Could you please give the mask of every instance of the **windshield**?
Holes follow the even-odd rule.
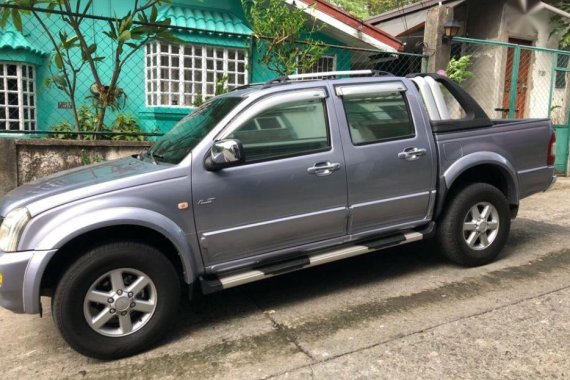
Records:
[[[244,99],[240,97],[226,97],[213,98],[201,106],[185,117],[179,122],[166,134],[157,141],[150,150],[148,155],[155,160],[175,164],[179,164],[203,138],[232,110]]]

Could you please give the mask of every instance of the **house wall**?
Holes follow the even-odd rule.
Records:
[[[472,55],[472,65],[470,70],[475,76],[463,83],[464,88],[477,100],[482,107],[492,118],[502,116],[493,109],[501,107],[504,90],[504,78],[507,50],[503,47],[487,45],[464,44],[462,55]],[[502,28],[505,17],[504,1],[487,2],[485,7],[481,7],[476,0],[464,4],[465,9],[458,16],[460,21],[464,26],[463,34],[471,38],[495,40],[501,40]]]
[[[551,36],[550,13],[543,11],[530,17],[523,15],[512,1],[504,2],[490,2],[484,7],[477,6],[477,2],[469,2],[466,15],[468,15],[467,28],[468,37],[506,42],[511,38],[531,41],[533,46],[557,49],[559,40],[555,36]],[[507,57],[508,49],[503,46],[482,45],[466,43],[462,55],[472,55],[473,64],[470,70],[475,74],[474,78],[465,82],[464,87],[476,98],[491,117],[498,118],[505,116],[502,112],[494,111],[495,108],[502,108],[505,91],[505,75],[507,67]],[[548,117],[548,106],[550,98],[551,76],[551,71],[554,58],[554,54],[542,52],[532,52],[530,61],[520,63],[529,67],[527,95],[525,108],[526,112],[525,117]],[[559,103],[565,103],[566,110],[569,103],[565,100],[566,91],[556,90],[555,97]]]
[[[126,105],[120,112],[109,111],[105,121],[109,128],[118,113],[124,113],[136,115],[144,131],[151,132],[156,130],[164,132],[170,129],[177,121],[190,112],[193,108],[149,107],[145,106],[145,53],[141,48],[125,66],[119,81],[119,87],[123,88],[127,95]],[[47,88],[43,82],[50,76],[47,56],[37,67],[36,75],[37,95],[37,129],[48,130],[57,124],[66,121],[73,123],[73,111],[66,107],[69,98],[61,91],[55,88]],[[226,35],[196,34],[180,33],[180,37],[190,43],[206,44],[218,46],[243,46],[248,50],[250,59],[249,72],[249,82],[260,82],[275,78],[277,74],[271,72],[259,62],[260,51],[250,46],[252,42]],[[113,63],[111,58],[114,51],[112,43],[102,32],[108,28],[107,21],[85,20],[85,32],[98,46],[97,54],[108,58],[96,64],[103,83],[108,83],[111,79]],[[213,0],[173,1],[174,5],[191,7],[214,8],[230,11],[240,19],[245,20],[240,0]],[[93,3],[91,14],[98,16],[114,17],[124,15],[132,6],[133,0],[127,1],[98,0]],[[51,42],[36,21],[32,17],[24,16],[24,34],[30,43],[51,53]],[[85,104],[91,106],[89,87],[94,81],[90,70],[86,65],[78,75],[78,90],[76,96],[78,106]],[[337,69],[350,69],[351,52],[331,48],[327,54],[337,54]],[[52,33],[58,34],[63,28],[56,15],[46,18],[46,23]],[[343,44],[321,33],[319,37],[323,42],[338,45]],[[3,57],[0,52],[0,61],[10,57]],[[78,55],[77,62],[82,59]]]

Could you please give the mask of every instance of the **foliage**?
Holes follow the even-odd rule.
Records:
[[[99,120],[99,114],[93,111],[90,107],[86,105],[81,105],[78,110],[78,118],[80,131],[89,132],[104,131],[108,131],[104,125],[101,127],[97,127],[100,125]],[[96,139],[96,135],[84,135],[82,139],[91,140]]]
[[[326,48],[322,46],[314,39],[314,35],[320,30],[314,18],[308,20],[304,10],[296,8],[290,8],[284,0],[242,0],[244,9],[258,43],[261,54],[260,61],[271,70],[283,76],[294,73],[299,69],[305,71],[311,68],[325,52]],[[301,40],[305,41],[299,44]]]
[[[118,133],[133,133],[131,134],[144,133],[141,129],[138,121],[133,115],[123,114],[118,114],[110,129],[104,127],[98,132],[109,132],[109,134],[97,135],[101,138],[117,141],[144,141],[144,136],[118,135],[112,135],[111,132]],[[93,109],[86,105],[82,105],[78,109],[79,132],[95,132],[99,123],[98,113],[94,112]],[[72,133],[76,131],[68,120],[57,124],[52,127],[51,131],[59,133],[51,135],[51,138],[58,139],[76,139],[79,135]],[[91,140],[95,139],[94,135],[81,135],[84,140]]]
[[[229,91],[228,90],[227,84],[228,78],[227,76],[224,76],[222,77],[216,81],[215,92],[215,96],[217,96],[225,93]]]
[[[368,0],[368,6],[369,12],[371,16],[380,14],[394,9],[401,8],[410,4],[416,2],[416,0]]]
[[[202,105],[204,102],[203,96],[200,90],[199,90],[195,97],[193,104],[194,107],[198,107]]]
[[[68,121],[61,122],[52,127],[50,131],[59,132],[62,134],[53,135],[50,137],[58,139],[76,139],[79,135],[71,133],[75,131],[82,132],[94,132],[98,123],[98,119],[97,114],[86,105],[82,105],[77,110],[77,128],[74,129],[72,125]],[[92,135],[82,135],[81,138],[89,140],[94,139]]]
[[[472,64],[470,55],[466,55],[459,58],[452,58],[449,62],[446,71],[448,77],[454,81],[460,84],[466,80],[474,77],[474,74],[469,70]]]
[[[54,134],[48,135],[51,137],[50,138],[63,140],[68,139],[74,139],[78,136],[74,134],[73,135],[74,130],[72,125],[69,122],[66,121],[58,123],[51,128],[51,131],[56,132],[58,132],[58,134]]]
[[[551,36],[555,34],[561,36],[560,48],[565,49],[570,47],[570,19],[566,18],[559,15],[556,15],[551,18],[551,22],[553,29]],[[551,2],[553,6],[570,13],[570,2],[567,0],[557,1]]]
[[[111,131],[115,133],[130,133],[134,134],[143,132],[140,127],[137,119],[133,115],[123,114],[119,114],[116,118],[112,125]],[[121,140],[124,141],[144,141],[144,136],[115,135],[110,139],[117,141]]]
[[[368,1],[362,0],[331,0],[332,3],[345,11],[357,16],[360,18],[365,18],[371,15],[368,10]]]
[[[93,41],[101,38],[85,31],[89,29],[85,25],[91,22],[87,17],[95,0],[4,0],[5,4],[18,6],[15,8],[4,7],[0,19],[0,27],[4,27],[9,19],[20,32],[23,28],[22,16],[33,17],[40,25],[52,44],[53,50],[50,61],[50,77],[45,81],[48,86],[52,85],[63,91],[70,99],[75,118],[76,130],[81,130],[76,95],[78,73],[87,68],[93,78],[90,97],[98,115],[95,130],[101,132],[108,107],[114,110],[122,108],[126,99],[126,94],[118,85],[123,68],[139,49],[152,40],[175,42],[179,40],[169,31],[171,19],[158,20],[158,6],[171,0],[134,0],[132,9],[124,16],[108,23],[108,29],[102,33],[112,42],[113,49],[109,60],[111,64],[111,80],[104,84],[97,63],[108,58],[98,49],[98,44]],[[57,34],[48,28],[38,8],[60,11],[49,17],[57,17],[61,28]]]
[[[361,18],[365,18],[383,13],[388,11],[406,6],[413,3],[418,0],[331,0],[334,4],[348,12],[353,14]]]
[[[104,157],[98,154],[96,154],[93,156],[88,153],[83,149],[80,151],[80,155],[79,157],[82,165],[89,165],[94,163],[98,163],[104,161]]]

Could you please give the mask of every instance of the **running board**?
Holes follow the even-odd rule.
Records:
[[[432,222],[425,228],[420,231],[412,231],[395,235],[391,235],[380,239],[329,251],[317,253],[311,255],[299,256],[293,259],[272,264],[250,270],[207,278],[200,277],[203,293],[207,294],[217,291],[234,287],[272,277],[278,275],[316,266],[352,257],[387,248],[405,244],[425,239],[431,237],[435,230],[435,224]]]

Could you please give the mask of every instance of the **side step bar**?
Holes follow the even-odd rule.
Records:
[[[328,251],[302,256],[298,256],[293,259],[271,264],[258,268],[240,272],[223,275],[218,277],[200,278],[202,289],[205,294],[234,287],[272,277],[278,275],[316,266],[352,257],[387,248],[405,244],[425,239],[431,237],[435,231],[435,223],[432,222],[425,228],[420,231],[413,231],[384,237],[379,239]]]

